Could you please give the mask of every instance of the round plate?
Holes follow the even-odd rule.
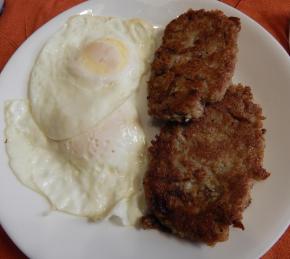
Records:
[[[101,0],[87,2],[68,10],[52,20],[32,35],[15,53],[1,74],[0,83],[0,98],[1,102],[0,121],[1,142],[0,149],[0,216],[1,224],[16,244],[31,258],[53,259],[60,258],[100,258],[104,259],[123,258],[200,258],[258,258],[276,241],[289,224],[290,216],[290,181],[289,166],[290,140],[289,136],[290,128],[289,104],[290,100],[290,75],[289,71],[290,65],[289,57],[276,40],[271,37],[264,29],[249,18],[232,8],[216,1],[202,0],[198,1],[138,0],[133,1],[127,0]],[[27,86],[30,70],[39,51],[45,42],[66,20],[69,16],[91,10],[97,15],[128,17],[139,17],[147,20],[156,25],[164,26],[175,17],[190,8],[220,9],[228,15],[241,17],[242,28],[239,38],[239,49],[238,62],[233,81],[251,85],[256,100],[262,106],[266,117],[265,126],[267,130],[266,141],[265,166],[272,174],[265,182],[257,183],[254,187],[252,194],[252,204],[245,210],[244,217],[245,232],[238,229],[231,229],[229,241],[209,247],[180,240],[172,236],[163,234],[155,230],[149,231],[139,230],[129,227],[118,227],[106,222],[96,223],[89,223],[84,219],[56,212],[47,213],[49,206],[42,197],[20,184],[9,168],[5,148],[3,132],[4,127],[3,108],[3,100],[22,98],[26,96]]]

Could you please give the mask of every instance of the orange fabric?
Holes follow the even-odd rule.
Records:
[[[4,12],[0,17],[0,72],[9,58],[25,39],[39,27],[56,15],[74,5],[84,1],[82,0],[5,0],[6,3]],[[288,38],[288,26],[290,19],[290,0],[224,0],[223,2],[227,3],[241,10],[264,26],[270,33],[272,33],[289,53]],[[290,227],[280,239],[261,259],[286,259],[290,258]],[[27,258],[12,242],[0,226],[0,259],[25,259]]]
[[[10,57],[26,38],[42,25],[58,14],[71,7],[84,1],[82,0],[10,0],[5,0],[5,5],[4,10],[0,18],[0,72]]]
[[[289,41],[288,43],[289,35],[290,11],[290,0],[225,0],[221,2],[227,3],[233,6],[246,14],[255,20],[259,23],[275,37],[289,53]]]

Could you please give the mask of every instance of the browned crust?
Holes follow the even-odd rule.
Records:
[[[254,180],[263,180],[269,175],[262,166],[264,147],[264,130],[262,124],[263,117],[261,108],[252,102],[252,96],[250,88],[239,85],[230,87],[222,101],[208,106],[205,110],[204,116],[197,120],[183,125],[174,123],[166,125],[161,129],[161,133],[153,142],[149,150],[150,156],[149,168],[144,179],[144,188],[149,214],[154,215],[158,221],[180,237],[196,241],[201,241],[211,245],[219,241],[223,241],[227,239],[230,224],[243,229],[242,218],[242,212],[250,202],[250,190]],[[143,222],[144,227],[150,227],[150,218],[144,217]]]
[[[162,43],[155,55],[151,70],[151,77],[148,84],[149,88],[148,102],[149,108],[149,114],[158,119],[176,121],[186,121],[191,119],[200,117],[203,113],[204,103],[218,101],[222,99],[232,77],[236,61],[237,45],[237,37],[240,30],[240,22],[238,18],[225,16],[221,11],[189,10],[168,24],[165,30]]]

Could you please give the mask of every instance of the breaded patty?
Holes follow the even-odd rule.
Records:
[[[240,31],[240,23],[239,18],[226,16],[220,11],[190,10],[168,24],[165,30],[162,43],[156,53],[151,69],[151,77],[148,84],[148,98],[149,114],[158,119],[176,121],[181,122],[200,117],[203,113],[205,103],[218,101],[222,99],[230,83],[233,74],[236,61],[238,32]]]
[[[264,146],[264,131],[262,123],[263,117],[261,108],[253,102],[250,88],[239,85],[230,87],[222,101],[214,104],[208,105],[205,109],[203,118],[185,124],[171,123],[163,127],[159,136],[153,142],[149,150],[150,156],[149,168],[144,179],[144,187],[149,216],[143,218],[143,228],[157,227],[159,223],[172,232],[183,238],[204,242],[211,245],[219,241],[227,240],[230,225],[243,229],[242,218],[242,213],[250,202],[250,190],[254,180],[264,180],[269,174],[262,166]]]

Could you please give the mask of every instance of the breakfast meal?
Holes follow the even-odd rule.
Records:
[[[71,17],[46,43],[41,50],[32,69],[28,86],[28,99],[8,100],[5,105],[6,147],[10,167],[18,179],[26,186],[46,198],[52,209],[93,220],[115,220],[122,225],[141,225],[145,229],[154,228],[174,234],[179,237],[211,245],[228,239],[230,226],[244,229],[242,213],[251,202],[250,191],[255,181],[266,179],[270,174],[263,168],[264,134],[262,109],[254,100],[250,87],[232,83],[238,50],[237,39],[241,27],[239,18],[226,16],[222,11],[189,10],[172,21],[166,27],[159,47],[158,28],[141,19],[123,19],[115,17],[103,17],[85,14]],[[139,89],[147,91],[141,98],[148,98],[148,114],[140,108]],[[160,131],[151,141],[146,130],[151,127]],[[146,114],[150,122],[142,120],[142,113]]]
[[[262,167],[264,141],[262,123],[263,118],[261,108],[252,102],[252,96],[250,88],[239,85],[230,87],[222,101],[206,107],[203,116],[195,121],[184,124],[174,123],[165,125],[150,148],[150,158],[149,167],[144,180],[144,187],[148,208],[151,215],[143,220],[145,227],[151,227],[156,220],[173,233],[185,238],[195,241],[200,241],[211,244],[228,239],[229,225],[243,229],[242,218],[242,212],[250,203],[250,190],[253,184],[253,180],[263,180],[269,175]]]
[[[206,103],[210,103],[220,101],[223,97],[231,81],[236,61],[237,47],[237,37],[240,30],[240,22],[238,18],[225,16],[221,11],[190,10],[181,15],[166,26],[161,46],[157,49],[152,66],[151,77],[148,86],[148,98],[149,114],[158,119],[176,121],[182,122],[201,117]]]

